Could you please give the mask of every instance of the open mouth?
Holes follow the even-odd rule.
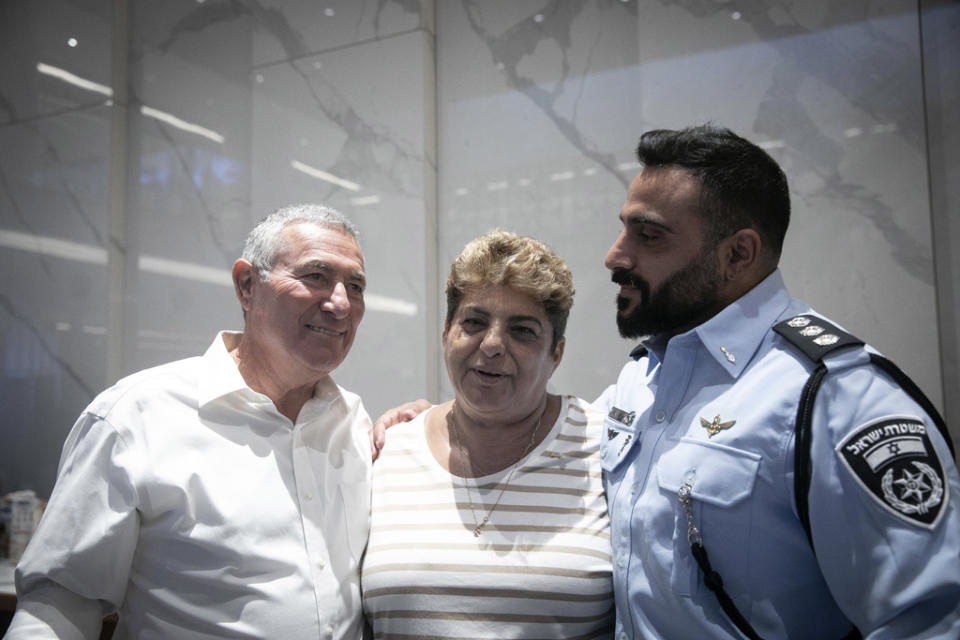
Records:
[[[506,377],[502,374],[487,371],[480,369],[473,369],[474,372],[483,378],[492,380],[501,378]]]

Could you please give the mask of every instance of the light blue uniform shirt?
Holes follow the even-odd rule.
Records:
[[[789,296],[777,271],[709,321],[664,343],[655,337],[646,344],[650,353],[630,361],[597,402],[606,412],[603,453],[611,526],[618,639],[742,638],[705,585],[688,543],[688,520],[676,496],[683,483],[691,483],[694,520],[713,565],[740,611],[762,638],[841,638],[854,622],[866,638],[959,638],[960,629],[960,480],[946,445],[933,424],[912,399],[869,362],[865,347],[841,349],[825,358],[829,371],[818,394],[813,418],[812,473],[809,512],[816,554],[811,550],[794,505],[794,428],[801,391],[815,364],[771,329],[775,323],[812,310],[804,303]],[[844,461],[840,449],[874,420],[891,416],[926,429],[930,455],[940,459],[940,483],[919,471],[896,482],[917,479],[912,499],[905,485],[883,485],[908,500],[921,499],[940,516],[928,526],[903,515],[870,491]]]

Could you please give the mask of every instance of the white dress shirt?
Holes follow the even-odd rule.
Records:
[[[358,568],[369,530],[370,459],[367,432],[371,422],[358,397],[340,388],[330,378],[322,379],[294,423],[279,413],[270,399],[246,386],[220,335],[203,355],[132,374],[98,396],[78,419],[64,446],[58,479],[42,520],[17,569],[18,609],[7,635],[9,639],[55,637],[96,638],[102,614],[120,611],[115,638],[360,638],[362,626]]]

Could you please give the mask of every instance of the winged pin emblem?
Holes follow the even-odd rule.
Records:
[[[735,425],[736,421],[732,420],[724,422],[721,422],[721,418],[718,413],[715,417],[712,422],[700,417],[700,423],[703,428],[707,429],[709,437],[712,437],[722,431],[730,428]]]

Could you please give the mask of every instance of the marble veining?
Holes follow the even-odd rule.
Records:
[[[463,0],[465,14],[475,35],[486,43],[495,65],[504,75],[507,86],[520,93],[538,107],[568,142],[586,158],[603,168],[626,188],[630,180],[617,169],[617,160],[614,154],[601,152],[582,132],[576,122],[578,100],[573,101],[572,116],[561,112],[557,104],[577,78],[571,78],[569,55],[572,39],[571,31],[589,2],[585,0],[554,0],[539,11],[510,26],[499,34],[494,34],[483,25],[485,3],[480,0]],[[555,44],[559,50],[561,70],[551,89],[522,73],[520,67],[526,58],[533,55],[543,42]],[[549,16],[549,30],[542,28],[537,17]],[[594,37],[593,47],[603,36],[598,29]],[[586,69],[576,76],[589,74],[589,51]]]

